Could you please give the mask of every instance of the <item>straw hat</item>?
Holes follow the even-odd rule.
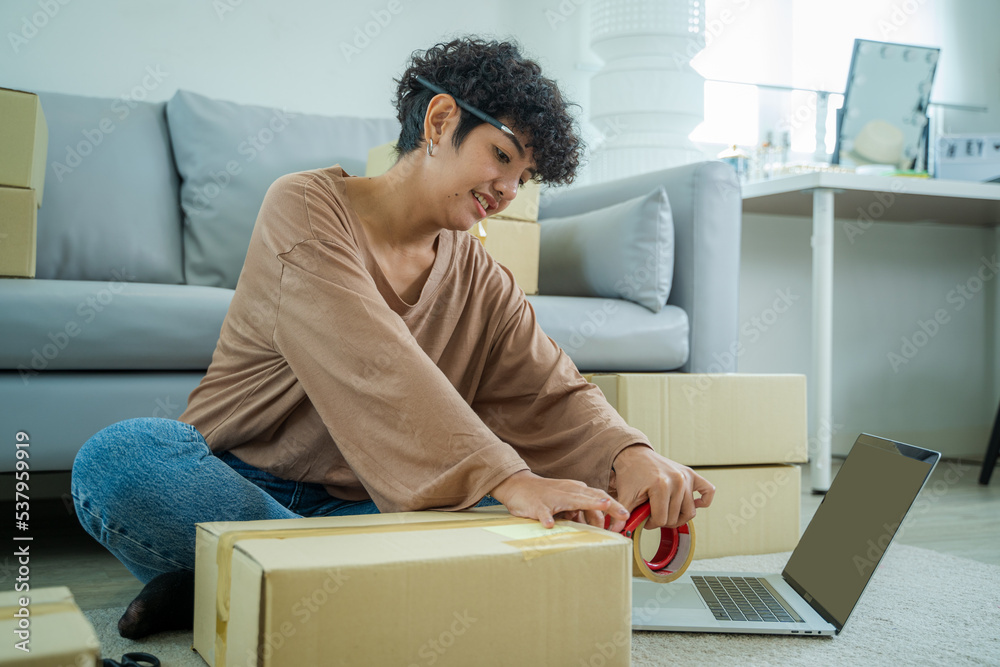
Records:
[[[876,164],[899,165],[903,158],[904,138],[903,132],[895,126],[881,119],[876,119],[865,124],[858,133],[847,156],[859,165]]]

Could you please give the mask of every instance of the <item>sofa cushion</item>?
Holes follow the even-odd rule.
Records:
[[[675,306],[665,306],[656,314],[632,302],[617,299],[551,296],[527,296],[535,311],[537,322],[544,332],[568,354],[581,372],[669,371],[677,369],[687,362],[689,351],[689,327],[686,312]]]
[[[609,297],[629,300],[645,307],[655,313],[665,306],[670,294],[673,272],[673,224],[669,202],[664,188],[660,187],[646,195],[577,215],[542,220],[539,267],[539,293],[546,295]]]
[[[106,280],[118,277],[140,282],[176,284],[183,281],[179,180],[173,164],[165,114],[165,104],[40,92],[39,96],[49,133],[44,199],[37,218],[37,277],[41,279]]]
[[[25,381],[17,372],[0,370],[0,402],[6,415],[17,415],[13,423],[30,434],[32,442],[45,444],[32,448],[30,462],[32,472],[71,470],[76,456],[82,445],[93,435],[109,425],[125,419],[144,417],[175,419],[185,410],[188,396],[204,376],[204,369],[197,371],[154,371],[140,372],[118,371],[46,371]],[[0,473],[15,471],[15,456],[5,456],[0,461]]]
[[[287,112],[283,110],[218,101],[184,90],[177,92],[167,104],[167,115],[176,164],[182,178],[181,203],[184,214],[185,280],[191,284],[234,288],[243,265],[254,223],[268,187],[279,177],[285,174],[339,164],[349,173],[363,175],[368,149],[398,137],[398,122],[392,119],[375,119],[310,115]]]
[[[61,370],[149,370],[153,369],[206,370],[211,360],[232,295],[232,290],[197,286],[101,281],[29,280],[0,279],[0,341],[0,369],[17,369],[26,383],[41,372]]]

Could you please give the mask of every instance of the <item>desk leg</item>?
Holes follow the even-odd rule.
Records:
[[[813,399],[815,420],[810,455],[812,488],[814,493],[824,493],[829,489],[831,478],[831,430],[833,422],[831,417],[832,353],[834,191],[829,189],[818,189],[813,191],[812,280],[812,364],[814,392]]]

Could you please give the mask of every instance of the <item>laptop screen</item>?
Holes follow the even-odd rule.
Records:
[[[858,438],[781,574],[797,591],[839,629],[843,627],[892,539],[939,457],[938,453],[864,434]]]

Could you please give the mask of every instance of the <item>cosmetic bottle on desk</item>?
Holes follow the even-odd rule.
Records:
[[[734,143],[730,148],[718,153],[717,158],[721,161],[731,165],[735,171],[739,182],[743,183],[747,182],[749,178],[750,160],[750,155],[741,149]]]

